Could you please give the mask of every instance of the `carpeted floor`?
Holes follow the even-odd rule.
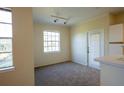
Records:
[[[95,86],[100,85],[100,71],[93,68],[90,68],[86,66],[81,65],[74,63],[68,62],[70,63],[62,63],[49,66],[39,68],[35,69],[35,79],[36,85],[43,86]]]

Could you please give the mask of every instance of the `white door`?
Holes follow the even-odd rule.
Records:
[[[104,55],[104,31],[96,30],[97,31],[92,31],[88,32],[88,65],[91,67],[95,68],[100,69],[100,65],[99,62],[95,61],[95,58],[99,57]]]

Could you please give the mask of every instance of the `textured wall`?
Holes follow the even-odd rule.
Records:
[[[35,52],[34,50],[35,55],[34,53],[35,59],[35,67],[40,66],[48,65],[57,63],[71,60],[70,55],[70,32],[68,27],[60,26],[50,25],[36,24],[34,25],[34,29],[35,45]],[[60,39],[61,39],[60,43],[61,47],[61,51],[59,52],[48,53],[44,53],[43,48],[43,31],[46,30],[56,30],[60,32]]]
[[[13,25],[13,58],[15,69],[15,70],[10,72],[0,73],[0,85],[34,85],[34,71],[33,54],[33,32],[32,15],[32,8],[12,8]]]
[[[91,20],[87,22],[78,24],[72,27],[71,30],[71,45],[72,57],[72,61],[78,63],[82,64],[87,65],[87,32],[90,31],[97,29],[103,29],[102,31],[106,32],[104,33],[105,35],[105,47],[104,45],[105,51],[105,55],[109,54],[108,53],[108,34],[109,20],[109,16],[108,14],[100,17],[96,17],[96,19]]]

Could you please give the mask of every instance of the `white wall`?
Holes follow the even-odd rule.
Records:
[[[0,73],[0,85],[34,85],[34,67],[33,50],[33,31],[32,14],[32,8],[12,8],[12,17],[13,24],[12,22],[13,28],[13,58],[15,69],[15,70],[10,72]]]
[[[34,53],[35,59],[35,67],[47,65],[58,63],[71,60],[70,55],[70,32],[68,27],[62,26],[48,25],[38,24],[34,24],[34,33],[35,41],[34,39],[35,47]],[[60,46],[61,44],[61,50],[60,52],[50,53],[44,53],[43,48],[43,31],[46,30],[56,30],[60,31],[60,35],[61,41]]]

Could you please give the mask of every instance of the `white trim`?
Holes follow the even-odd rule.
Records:
[[[15,70],[15,67],[13,66],[9,67],[3,68],[0,68],[0,73],[3,73],[13,71]]]
[[[0,39],[11,39],[12,40],[14,38],[10,37],[0,37]]]

